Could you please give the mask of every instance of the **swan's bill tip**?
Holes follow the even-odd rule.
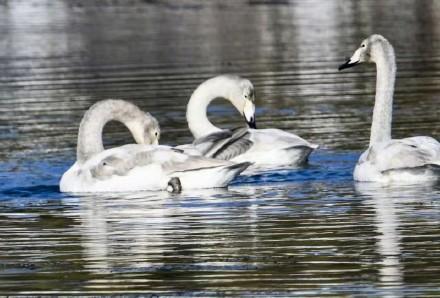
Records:
[[[344,69],[352,67],[360,63],[359,62],[359,61],[354,62],[350,62],[351,60],[352,59],[348,59],[346,62],[340,65],[339,64],[338,71],[340,71]]]
[[[258,128],[256,126],[256,122],[255,117],[251,117],[250,120],[246,119],[246,116],[245,118],[246,122],[249,127],[250,128],[254,129]]]

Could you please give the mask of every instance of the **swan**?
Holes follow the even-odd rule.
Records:
[[[371,130],[369,147],[360,157],[354,169],[354,179],[357,181],[389,183],[414,183],[426,181],[438,181],[440,176],[440,144],[436,139],[426,136],[420,136],[401,139],[391,139],[392,107],[396,69],[394,49],[387,39],[380,35],[375,34],[365,39],[351,57],[343,64],[339,66],[339,70],[354,66],[364,62],[376,64],[377,73],[375,102],[374,106]]]
[[[78,136],[77,151],[77,159],[73,166],[64,173],[60,181],[60,192],[115,192],[147,190],[161,190],[178,191],[184,189],[226,187],[229,182],[248,167],[249,163],[237,163],[184,154],[181,150],[174,149],[170,147],[158,145],[160,130],[157,120],[148,113],[145,113],[133,104],[123,100],[108,99],[95,103],[85,114],[80,124]],[[122,122],[131,132],[137,144],[130,144],[105,150],[102,141],[102,132],[105,125],[112,120]]]
[[[252,83],[248,80],[235,75],[220,75],[202,82],[192,94],[187,105],[186,116],[189,128],[195,139],[193,144],[177,146],[186,152],[195,155],[200,154],[204,156],[224,160],[230,160],[236,162],[251,162],[254,168],[265,167],[276,167],[290,165],[297,166],[306,163],[311,152],[318,147],[295,135],[278,129],[256,129],[254,99],[255,95]],[[230,130],[221,129],[213,125],[207,118],[207,108],[210,102],[217,98],[223,98],[231,102],[244,118],[249,127]]]

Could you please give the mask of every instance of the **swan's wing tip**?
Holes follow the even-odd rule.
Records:
[[[239,162],[241,163],[237,163],[233,165],[229,166],[229,169],[242,169],[244,170],[253,164],[252,162]]]

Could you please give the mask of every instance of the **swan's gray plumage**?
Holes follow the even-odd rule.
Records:
[[[208,152],[211,152],[217,148],[219,144],[225,141],[231,137],[232,137],[232,132],[229,130],[222,130],[197,139],[193,142],[193,146],[199,151],[201,155],[207,156]]]
[[[160,129],[158,121],[149,113],[144,112],[135,105],[124,100],[114,99],[107,99],[95,103],[88,109],[81,120],[78,134],[77,151],[77,161],[83,163],[100,152],[104,151],[104,147],[102,141],[102,134],[104,126],[110,121],[114,120],[123,123],[129,129],[137,143],[142,144],[157,144],[160,134]]]
[[[436,140],[430,137],[411,137],[413,138],[395,139],[383,144],[377,144],[372,146],[363,154],[359,160],[358,165],[367,162],[376,167],[381,172],[385,172],[392,169],[394,172],[399,169],[419,168],[432,163],[431,161],[440,160],[440,153],[435,149],[438,144]]]
[[[129,145],[121,146],[125,150],[122,155],[121,152],[117,152],[104,158],[97,164],[93,166],[90,170],[92,177],[97,178],[95,179],[103,180],[111,178],[113,175],[124,176],[128,175],[134,168],[139,167],[146,166],[154,162],[153,157],[152,151],[139,151],[136,146]]]
[[[247,128],[236,128],[236,129],[217,132],[195,140],[193,144],[199,152],[206,157],[210,157],[223,160],[229,160],[237,156],[246,152],[252,147],[253,143],[250,139],[250,134]]]
[[[229,160],[235,157],[248,151],[252,147],[253,143],[250,139],[250,132],[245,128],[241,129],[235,131],[231,137],[225,142],[219,146],[217,150],[211,154],[213,158],[225,160]]]
[[[307,163],[308,161],[309,156],[314,149],[308,146],[302,145],[295,145],[297,146],[293,146],[283,149],[286,153],[290,154],[294,153],[297,157],[297,165],[303,165]]]
[[[440,179],[440,166],[435,164],[426,164],[422,166],[412,167],[405,167],[394,169],[389,169],[381,172],[383,175],[388,176],[399,174],[406,174],[420,176],[424,176],[431,177],[434,179]]]

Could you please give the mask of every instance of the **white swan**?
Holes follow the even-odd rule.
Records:
[[[77,160],[73,166],[63,174],[60,183],[60,191],[65,192],[89,192],[159,190],[170,188],[173,190],[202,188],[225,187],[234,178],[249,166],[249,163],[236,164],[232,162],[187,155],[176,149],[170,147],[148,144],[157,144],[160,136],[159,125],[155,118],[144,112],[134,105],[122,100],[104,100],[93,105],[85,114],[81,122],[78,135]],[[102,132],[105,124],[112,120],[119,121],[125,124],[138,144],[132,144],[104,150],[102,139]]]
[[[201,83],[193,93],[188,103],[186,115],[189,128],[195,138],[194,144],[177,146],[192,154],[201,154],[207,157],[238,162],[252,162],[254,167],[274,167],[290,165],[296,166],[306,162],[311,152],[318,147],[295,135],[278,129],[256,129],[255,120],[254,91],[252,83],[248,80],[235,75],[220,75]],[[223,98],[231,102],[245,119],[250,128],[243,128],[232,130],[223,130],[213,125],[207,118],[207,108],[210,102],[217,98]]]
[[[387,183],[409,183],[438,180],[440,176],[440,143],[432,137],[421,136],[402,139],[391,139],[392,108],[396,68],[394,51],[392,46],[382,35],[373,35],[363,41],[361,45],[347,62],[339,66],[339,70],[353,66],[363,62],[376,63],[377,73],[375,103],[374,107],[369,148],[362,154],[354,170],[354,179],[358,181],[365,181]]]

